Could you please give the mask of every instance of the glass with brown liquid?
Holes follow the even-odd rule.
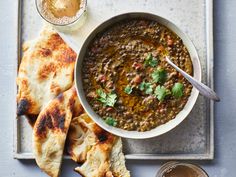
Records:
[[[192,164],[177,162],[168,162],[163,165],[162,165],[157,174],[156,177],[208,177],[208,176],[204,170],[197,166]]]
[[[35,0],[37,9],[41,17],[50,24],[58,30],[63,32],[72,31],[73,31],[77,29],[83,25],[85,21],[87,12],[87,0]]]

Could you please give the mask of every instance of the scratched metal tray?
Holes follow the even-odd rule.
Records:
[[[115,15],[127,12],[141,11],[153,13],[166,18],[170,20],[180,27],[190,38],[196,47],[200,58],[203,72],[202,77],[202,81],[213,88],[213,51],[212,10],[213,4],[212,0],[192,0],[190,4],[188,0],[157,0],[139,0],[135,1],[131,0],[89,0],[88,5],[88,14],[86,22],[84,26],[76,32],[69,34],[61,34],[64,39],[75,49],[79,49],[89,32],[101,22]],[[124,149],[127,159],[194,159],[198,160],[203,159],[214,159],[214,107],[213,103],[199,95],[197,102],[189,116],[177,127],[173,130],[161,136],[155,138],[144,140],[137,140],[123,139]],[[21,46],[24,41],[32,39],[36,37],[41,28],[43,21],[37,13],[34,2],[35,1],[19,0],[18,31],[18,65],[20,64],[21,52]],[[14,136],[14,157],[18,159],[30,159],[34,158],[32,152],[31,142],[32,138],[32,131],[25,118],[15,119]]]

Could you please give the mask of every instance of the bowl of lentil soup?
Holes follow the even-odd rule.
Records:
[[[178,125],[185,119],[192,109],[197,99],[199,92],[179,73],[166,62],[164,57],[168,55],[174,63],[190,75],[194,76],[197,80],[201,81],[201,68],[199,59],[195,48],[190,40],[178,27],[168,20],[159,16],[153,14],[137,12],[118,15],[104,22],[94,29],[87,38],[81,48],[75,69],[75,82],[79,98],[85,110],[92,119],[100,126],[104,129],[116,135],[127,138],[140,139],[155,137],[160,135],[169,131]]]

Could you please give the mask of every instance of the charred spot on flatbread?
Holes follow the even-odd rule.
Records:
[[[39,81],[42,81],[46,79],[50,76],[50,73],[55,73],[57,65],[52,62],[50,63],[44,64],[39,67],[38,72],[38,77]]]
[[[17,115],[20,116],[25,114],[25,112],[26,114],[30,106],[30,102],[26,99],[21,99],[19,103],[18,102],[17,111]]]
[[[52,53],[52,51],[50,49],[42,47],[40,51],[39,50],[40,54],[44,57],[47,57],[51,55]]]
[[[33,127],[37,119],[38,115],[37,115],[29,114],[31,115],[27,115],[26,118],[28,122],[31,126],[32,127]]]
[[[64,131],[65,125],[65,113],[63,113],[58,109],[60,108],[56,107],[52,110],[53,111],[47,112],[43,115],[42,116],[37,125],[36,130],[36,134],[39,136],[45,136],[46,131],[47,133],[47,128],[52,130],[55,131],[59,131],[57,130]]]

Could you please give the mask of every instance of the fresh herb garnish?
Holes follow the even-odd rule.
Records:
[[[146,90],[145,89],[145,85],[147,84],[143,81],[139,86],[139,89],[142,91]]]
[[[153,86],[151,83],[147,82],[144,82],[144,81],[139,85],[139,89],[142,91],[145,91],[146,94],[152,94],[153,90]]]
[[[105,100],[106,98],[106,93],[101,89],[99,89],[95,92],[99,95],[97,96],[101,96],[99,97]]]
[[[184,87],[183,84],[178,82],[177,84],[176,82],[172,88],[172,94],[175,98],[179,98],[183,96],[183,91]]]
[[[153,86],[151,85],[147,85],[147,87],[145,91],[146,94],[152,94],[153,90]]]
[[[152,68],[153,67],[157,66],[158,62],[158,59],[154,57],[153,56],[151,53],[149,53],[146,58],[144,62],[144,63],[147,67],[149,64]]]
[[[132,93],[132,89],[134,89],[129,85],[127,85],[124,90],[125,93],[130,94]]]
[[[109,93],[107,96],[107,106],[112,106],[113,107],[116,101],[117,95],[114,93]]]
[[[162,84],[163,83],[166,81],[167,77],[167,73],[164,69],[160,68],[159,68],[151,74],[151,78],[152,76],[153,81],[157,83],[157,82]]]
[[[106,94],[102,89],[98,89],[97,92],[98,96],[99,96],[98,100],[104,104],[104,106],[109,106],[113,107],[116,101],[117,95],[114,93],[110,93]]]
[[[157,98],[158,100],[162,102],[163,100],[164,102],[165,97],[170,94],[171,94],[170,91],[163,86],[159,86],[161,85],[157,86],[154,92],[154,94]]]
[[[117,125],[117,121],[115,120],[111,117],[106,117],[105,120],[106,123],[111,126],[116,126]]]

